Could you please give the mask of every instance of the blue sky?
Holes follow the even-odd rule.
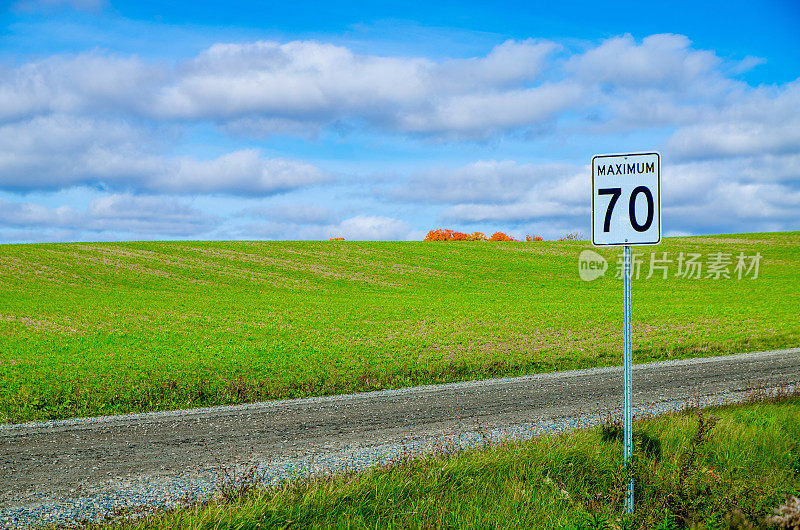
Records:
[[[589,233],[589,160],[598,153],[659,150],[662,154],[663,229],[666,235],[800,229],[800,3],[792,1],[616,3],[451,2],[250,2],[239,0],[218,3],[93,0],[20,0],[5,4],[0,41],[0,242],[179,239],[420,239],[433,227],[555,237],[571,232]]]

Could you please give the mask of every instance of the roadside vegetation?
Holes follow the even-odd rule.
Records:
[[[578,254],[591,246],[583,241],[473,242],[185,242],[0,245],[0,423],[183,408],[339,393],[619,364],[622,337],[620,281],[614,278],[618,249],[594,249],[610,262],[606,275],[589,283],[579,279]],[[800,345],[800,231],[666,239],[658,247],[642,247],[641,277],[633,281],[634,362],[725,354]],[[674,261],[665,280],[660,271],[647,279],[651,250],[676,260],[680,252],[701,254],[703,261],[714,253],[761,255],[758,278],[705,278],[676,277],[677,265]]]
[[[145,529],[174,528],[470,528],[639,529],[796,528],[800,521],[800,401],[796,394],[757,403],[684,412],[635,422],[636,460],[626,471],[622,467],[621,427],[613,418],[601,427],[476,450],[406,460],[387,467],[356,474],[309,477],[271,488],[246,487],[227,498],[152,515],[121,527]],[[636,503],[633,515],[623,514],[624,487],[631,474],[635,480]]]

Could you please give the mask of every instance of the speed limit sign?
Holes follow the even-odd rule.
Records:
[[[592,243],[596,246],[631,245],[653,245],[661,242],[660,196],[660,155],[656,152],[642,153],[597,155],[592,158]]]
[[[660,154],[655,152],[605,155],[597,155],[592,158],[592,243],[596,246],[622,246],[623,322],[624,452],[624,462],[628,462],[633,456],[632,415],[633,404],[632,387],[631,287],[631,245],[657,245],[661,239],[660,201]],[[634,507],[634,484],[632,476],[626,486],[625,511],[631,513]]]

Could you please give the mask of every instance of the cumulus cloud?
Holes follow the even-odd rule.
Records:
[[[529,89],[519,88],[537,77],[545,65],[545,58],[558,47],[554,42],[508,41],[496,47],[485,57],[435,62],[425,58],[357,55],[345,47],[311,41],[296,41],[283,44],[265,41],[248,44],[217,44],[182,66],[175,82],[160,89],[154,104],[154,113],[173,118],[192,119],[243,120],[251,130],[258,126],[282,131],[293,128],[293,122],[319,125],[339,120],[356,120],[418,133],[448,132],[475,134],[486,128],[514,127],[544,120],[574,101],[578,94],[576,87],[559,88],[552,86]]]
[[[239,237],[252,238],[315,240],[323,240],[335,237],[343,237],[347,240],[364,241],[393,240],[407,240],[418,235],[405,221],[395,218],[383,216],[358,215],[335,223],[324,224],[278,221],[272,221],[265,223],[250,223],[238,228],[237,233]]]
[[[238,150],[210,159],[198,159],[186,156],[162,156],[142,148],[153,142],[146,131],[123,122],[53,115],[0,126],[0,188],[11,191],[53,190],[84,185],[116,190],[194,194],[268,195],[330,181],[330,176],[315,166],[296,160],[263,157],[257,149]]]
[[[515,201],[522,195],[541,184],[557,185],[565,176],[575,172],[574,166],[562,164],[548,164],[536,165],[520,164],[514,161],[480,160],[455,169],[439,168],[413,174],[405,185],[385,191],[385,196],[396,199],[432,203],[506,203]]]
[[[748,85],[731,77],[745,69],[753,67],[756,61],[750,56],[740,61],[724,61],[712,51],[693,48],[689,39],[683,35],[659,34],[649,36],[639,41],[628,35],[606,39],[597,46],[570,58],[564,68],[565,72],[584,85],[589,119],[585,125],[597,132],[640,131],[648,128],[701,123],[720,110],[737,106],[742,97],[753,90]]]
[[[0,228],[28,228],[32,227],[64,233],[97,233],[116,232],[139,234],[189,237],[209,232],[221,221],[217,217],[171,199],[148,196],[136,196],[125,194],[112,194],[93,199],[86,210],[81,210],[68,206],[53,208],[30,202],[13,202],[0,199]]]
[[[151,175],[147,183],[149,188],[177,193],[224,193],[242,195],[267,195],[331,181],[330,177],[314,166],[300,161],[284,159],[264,159],[257,149],[246,149],[232,152],[210,160],[198,160],[185,157],[166,160],[167,168]]]
[[[404,221],[389,217],[381,216],[371,216],[359,215],[357,216],[343,220],[338,226],[339,234],[349,240],[393,240],[404,239],[411,229]]]
[[[665,227],[687,233],[775,230],[794,229],[800,224],[800,155],[779,155],[765,154],[721,160],[705,160],[668,164],[664,165],[662,179],[663,215]]]
[[[124,227],[141,227],[139,233],[177,234],[184,223],[192,234],[217,221],[202,220],[189,206],[171,202],[176,221],[163,220],[156,194],[262,197],[332,182],[331,174],[302,160],[266,155],[251,144],[202,157],[175,153],[182,132],[215,127],[230,140],[270,134],[312,135],[324,131],[386,132],[409,137],[440,140],[493,140],[493,156],[503,158],[503,135],[519,138],[544,129],[568,140],[588,134],[605,142],[607,133],[636,132],[636,138],[652,139],[664,154],[664,216],[673,231],[745,229],[795,228],[800,158],[800,81],[756,88],[734,77],[761,62],[757,57],[732,62],[694,46],[686,36],[665,34],[637,40],[629,35],[611,37],[577,53],[545,40],[509,40],[476,57],[443,59],[359,54],[347,47],[315,41],[229,43],[215,45],[187,60],[172,65],[99,52],[47,57],[12,66],[0,66],[0,190],[23,193],[85,186],[113,194],[83,210],[48,208],[31,203],[6,203],[5,227],[22,230],[31,226],[73,231],[88,226],[98,237]],[[440,167],[418,172],[375,191],[379,197],[399,203],[438,205],[425,215],[450,223],[504,223],[515,228],[588,226],[588,170],[583,165],[557,164],[538,165],[505,160],[479,160],[454,169]],[[397,214],[367,206],[382,215],[361,215],[342,220],[328,209],[299,202],[243,212],[237,219],[259,217],[269,221],[250,228],[275,237],[373,239],[404,239],[417,233]],[[71,6],[90,5],[93,0],[72,0]],[[190,136],[183,145],[196,149]]]
[[[630,35],[607,39],[598,46],[570,59],[566,70],[573,72],[580,78],[589,83],[607,83],[624,86],[642,86],[655,85],[686,86],[698,78],[709,74],[721,62],[712,51],[692,50],[691,42],[686,36],[671,34],[658,34],[646,37],[639,43]]]
[[[777,155],[764,154],[721,160],[705,160],[681,162],[665,159],[662,176],[663,225],[673,232],[690,233],[792,229],[800,225],[800,154]],[[402,189],[408,200],[414,200],[408,190],[417,190],[422,194],[427,188],[443,198],[429,202],[450,203],[439,215],[439,222],[466,225],[497,223],[512,227],[524,227],[531,233],[565,233],[554,227],[578,227],[577,231],[589,234],[590,169],[586,166],[528,165],[508,162],[478,162],[450,172],[435,172],[426,180],[414,175],[409,181],[415,185]],[[506,184],[505,178],[511,183],[513,193],[491,195]],[[473,168],[487,169],[484,177]],[[459,189],[458,182],[466,184]]]
[[[566,207],[559,201],[530,197],[525,200],[507,205],[479,205],[467,204],[454,206],[443,212],[440,218],[443,222],[466,223],[476,223],[490,221],[516,224],[538,220],[547,220],[558,217],[574,217],[583,212],[588,212],[588,206],[580,207]]]
[[[303,224],[312,225],[322,225],[331,223],[334,216],[332,210],[324,206],[316,204],[312,204],[291,203],[289,204],[281,204],[252,208],[248,208],[239,213],[242,216],[251,216],[267,218],[279,223]]]
[[[459,190],[455,189],[449,196],[449,203],[461,202],[443,210],[440,216],[441,222],[458,223],[478,223],[487,221],[517,224],[540,220],[570,219],[587,212],[590,191],[587,186],[587,168],[563,164],[528,165],[507,161],[500,163],[492,161],[475,163],[449,174],[449,180],[457,180],[465,173],[469,179],[460,179],[470,184]],[[481,179],[482,174],[489,177]],[[454,188],[458,188],[458,184],[454,183]]]
[[[749,71],[758,66],[766,63],[766,59],[761,57],[757,57],[748,55],[743,59],[733,64],[729,69],[730,72],[734,74],[740,74]]]
[[[662,210],[663,224],[671,229],[689,233],[776,231],[792,229],[800,225],[800,191],[795,187],[779,184],[728,182],[715,182],[694,202],[689,203],[669,202]]]
[[[236,130],[271,132],[301,131],[345,120],[420,134],[446,133],[481,136],[492,130],[519,127],[547,120],[580,98],[581,90],[576,85],[530,85],[547,66],[547,57],[560,48],[554,42],[527,40],[502,42],[483,57],[435,61],[422,57],[393,57],[357,54],[345,47],[313,41],[274,42],[268,41],[240,44],[215,44],[194,58],[170,68],[145,63],[136,57],[122,58],[93,53],[52,57],[4,70],[0,84],[0,120],[13,120],[51,112],[81,112],[123,111],[133,115],[162,120],[208,120]]]
[[[429,74],[436,89],[451,92],[459,92],[469,89],[491,87],[495,88],[527,81],[534,81],[547,66],[547,60],[551,54],[562,47],[552,41],[539,41],[528,39],[523,41],[509,40],[493,48],[485,57],[445,61],[430,69]]]
[[[707,113],[703,121],[679,128],[667,142],[667,149],[681,159],[690,159],[743,156],[770,153],[778,154],[787,153],[800,153],[800,80],[780,88],[770,87],[755,89],[740,95],[734,103]]]
[[[85,228],[97,231],[123,231],[137,233],[160,234],[190,236],[207,232],[217,224],[218,220],[215,216],[203,213],[197,209],[170,199],[159,197],[137,196],[126,194],[115,194],[93,199],[86,213],[89,220]]]
[[[0,199],[0,224],[5,227],[61,227],[74,228],[78,226],[83,226],[83,220],[80,212],[68,206],[64,206],[56,208],[50,208],[34,203],[22,203],[7,201]]]
[[[182,66],[175,82],[161,89],[155,101],[154,113],[183,118],[236,118],[258,114],[280,117],[290,116],[296,119],[328,119],[341,117],[343,112],[352,111],[354,106],[367,107],[376,103],[401,105],[424,94],[422,72],[430,63],[426,59],[358,56],[345,47],[311,41],[283,43],[261,41],[250,44],[217,44]]]
[[[143,112],[149,105],[151,97],[149,91],[154,90],[165,74],[159,67],[147,64],[135,57],[117,57],[94,53],[84,53],[73,56],[58,55],[27,63],[15,68],[0,67],[0,123],[51,113],[71,113],[96,115],[109,112],[126,114]]]
[[[560,112],[572,107],[581,100],[584,90],[578,85],[567,83],[553,83],[525,89],[458,95],[439,100],[430,106],[398,116],[396,125],[403,131],[415,133],[436,134],[448,137],[469,136],[481,138],[489,137],[500,131],[519,128],[549,121]]]
[[[581,53],[571,55],[555,42],[542,40],[505,41],[478,58],[433,60],[429,58],[359,54],[344,46],[315,41],[228,43],[215,44],[191,59],[172,65],[146,62],[136,57],[119,57],[96,52],[51,57],[0,70],[0,123],[53,113],[101,116],[105,113],[179,124],[194,121],[215,123],[221,130],[250,135],[281,134],[309,135],[326,127],[369,127],[401,133],[448,139],[486,139],[508,132],[585,119],[581,127],[630,128],[696,123],[721,109],[733,108],[753,89],[727,76],[753,66],[759,61],[749,56],[741,61],[723,61],[712,51],[694,49],[688,37],[662,33],[638,41],[629,35],[609,38]]]

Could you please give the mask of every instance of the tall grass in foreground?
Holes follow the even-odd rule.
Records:
[[[792,510],[790,496],[800,494],[800,399],[796,397],[777,401],[685,412],[636,422],[637,457],[629,471],[634,476],[637,500],[635,514],[625,517],[622,508],[627,473],[622,469],[622,449],[615,423],[607,423],[603,427],[497,446],[493,448],[405,461],[389,467],[356,474],[307,478],[277,487],[251,491],[234,500],[190,507],[148,517],[131,525],[137,528],[553,528],[759,528],[769,526],[768,518],[778,506],[787,503],[783,511]]]

